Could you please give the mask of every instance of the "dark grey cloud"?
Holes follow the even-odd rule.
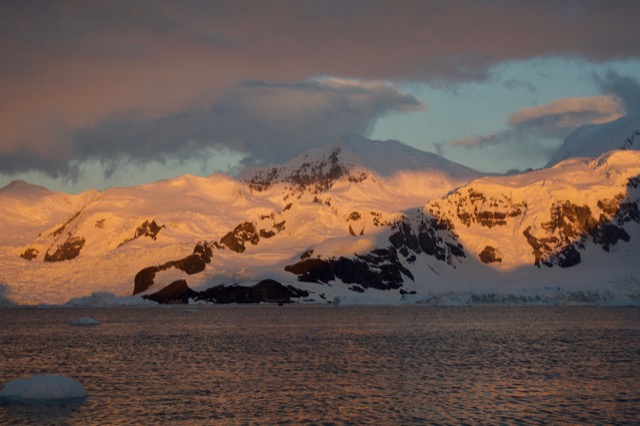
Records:
[[[420,110],[425,107],[412,95],[403,94],[388,84],[363,84],[351,81],[327,80],[315,80],[294,84],[249,82],[228,91],[209,109],[191,110],[157,119],[143,120],[124,117],[114,118],[94,127],[79,130],[74,133],[74,158],[82,160],[101,160],[107,174],[113,173],[121,162],[147,163],[152,161],[161,162],[171,159],[188,160],[197,158],[210,150],[222,149],[245,154],[245,163],[252,164],[286,160],[310,148],[351,134],[368,135],[379,117],[389,113]]]
[[[25,149],[18,149],[12,152],[0,153],[0,173],[8,175],[12,175],[30,171],[38,171],[52,178],[64,181],[75,182],[80,176],[80,168],[78,162],[75,158],[67,158],[51,153],[54,155],[40,153]]]
[[[601,88],[602,92],[615,96],[621,100],[628,115],[640,115],[640,83],[636,77],[625,75],[620,75],[617,71],[610,70],[603,76],[595,75],[594,78]]]

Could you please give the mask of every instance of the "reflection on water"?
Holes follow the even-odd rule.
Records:
[[[0,399],[0,422],[3,424],[35,424],[39,425],[56,424],[68,424],[80,411],[84,402],[84,398],[59,401],[26,401],[6,400]]]
[[[400,424],[482,422],[487,423],[635,423],[640,416],[640,308],[536,308],[526,307],[472,308],[272,306],[207,307],[80,309],[0,309],[0,383],[41,373],[63,374],[78,380],[89,393],[87,400],[54,407],[3,401],[0,405],[0,424],[319,424],[351,424],[374,423]],[[102,326],[87,328],[71,327],[70,320],[89,315],[102,322]]]

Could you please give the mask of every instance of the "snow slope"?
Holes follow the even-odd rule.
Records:
[[[581,126],[567,137],[562,145],[548,163],[546,167],[551,167],[568,158],[582,157],[595,158],[608,151],[624,149],[640,150],[640,117],[633,115],[627,115],[608,123]]]
[[[399,144],[353,138],[315,149],[283,165],[247,170],[237,179],[218,174],[204,178],[187,175],[147,185],[88,192],[71,197],[17,181],[0,190],[0,205],[6,213],[0,223],[0,296],[17,304],[57,303],[105,300],[107,294],[167,301],[290,301],[350,303],[467,303],[474,300],[544,302],[603,302],[640,300],[640,268],[634,259],[640,247],[637,178],[640,174],[640,152],[616,151],[594,160],[568,160],[552,168],[513,176],[485,176],[436,156]]]
[[[71,298],[86,296],[95,292],[110,292],[119,296],[132,295],[134,276],[144,267],[162,264],[189,256],[199,241],[218,241],[243,223],[254,224],[256,233],[263,232],[259,247],[249,243],[242,257],[232,250],[220,251],[204,273],[190,276],[189,283],[196,285],[210,281],[242,280],[251,276],[253,271],[289,258],[313,243],[378,228],[382,223],[394,220],[406,209],[417,208],[432,196],[440,196],[481,174],[430,154],[418,151],[396,142],[380,142],[353,138],[348,141],[319,148],[278,168],[282,176],[259,188],[255,185],[256,177],[271,172],[271,168],[253,171],[254,175],[237,180],[220,174],[204,178],[187,175],[146,185],[89,192],[73,196],[56,193],[21,182],[15,182],[0,190],[0,204],[7,213],[0,223],[0,263],[5,297],[17,303],[62,303]],[[185,276],[185,271],[170,267],[157,273],[158,286]]]

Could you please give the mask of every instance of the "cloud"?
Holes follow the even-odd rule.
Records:
[[[535,130],[531,131],[515,127],[483,135],[474,135],[467,137],[449,141],[448,145],[455,147],[469,149],[481,149],[489,147],[505,145],[521,146],[530,143],[534,143],[538,137],[546,137]]]
[[[621,101],[626,112],[631,115],[636,115],[640,114],[640,83],[637,78],[630,76],[624,76],[610,69],[604,76],[595,75],[594,78],[599,85],[602,91],[616,97]]]
[[[69,0],[26,1],[0,4],[0,118],[0,173],[30,169],[44,170],[51,175],[69,173],[69,164],[89,158],[111,164],[115,161],[154,161],[171,156],[191,156],[203,146],[226,146],[245,149],[254,161],[269,160],[277,153],[293,152],[285,145],[306,132],[316,142],[345,130],[366,131],[380,115],[403,109],[376,89],[360,96],[333,88],[325,91],[295,86],[320,75],[370,80],[442,83],[487,79],[495,64],[532,58],[564,56],[598,62],[640,57],[640,30],[636,17],[640,15],[640,2],[588,0],[579,2],[501,1],[420,1],[392,2],[361,0],[294,1],[224,0],[214,2],[198,1],[143,0],[134,2],[80,2]],[[320,111],[336,124],[336,131],[324,130],[315,118]],[[245,81],[282,82],[283,86],[248,87]],[[288,119],[299,104],[302,121]],[[277,106],[272,109],[259,102],[266,97]],[[257,143],[263,133],[264,144]]]
[[[531,129],[550,137],[559,137],[566,136],[567,132],[585,124],[598,124],[612,121],[625,114],[625,109],[622,103],[615,97],[603,95],[602,96],[562,98],[543,105],[524,108],[519,109],[509,117],[507,122],[510,127],[521,129]]]
[[[75,158],[83,160],[103,160],[106,171],[114,171],[117,164],[123,161],[142,164],[153,161],[163,162],[170,158],[187,160],[197,158],[210,149],[244,153],[246,163],[275,162],[290,158],[312,147],[352,134],[368,135],[379,117],[389,113],[423,110],[424,106],[413,95],[403,94],[391,85],[383,83],[362,83],[354,81],[324,79],[291,84],[281,83],[249,82],[231,89],[209,108],[191,110],[155,119],[133,119],[118,117],[104,122],[97,126],[76,131],[73,136],[73,152]]]
[[[503,82],[502,86],[510,90],[525,89],[532,93],[536,92],[535,86],[531,82],[516,80],[518,79],[510,79]]]
[[[543,138],[562,138],[579,126],[587,124],[598,124],[612,121],[624,115],[626,111],[622,102],[616,97],[605,95],[588,97],[574,97],[558,99],[544,105],[522,108],[510,115],[507,121],[508,129],[485,135],[475,135],[461,139],[451,140],[448,145],[470,149],[474,149],[509,143],[517,143],[527,140],[534,140],[538,137]]]
[[[501,133],[492,133],[485,135],[475,135],[464,138],[456,139],[450,141],[449,145],[456,147],[467,148],[467,149],[476,148],[481,148],[485,146],[490,146],[499,144],[504,143],[505,138],[505,134]]]

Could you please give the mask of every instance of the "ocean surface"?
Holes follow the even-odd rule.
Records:
[[[557,307],[345,307],[291,306],[192,306],[147,308],[57,309],[15,308],[0,309],[0,384],[39,373],[62,374],[79,381],[90,395],[85,399],[53,403],[0,400],[0,425],[199,424],[312,424],[335,425],[386,424],[638,424],[640,420],[640,308]],[[92,327],[70,326],[71,321],[89,315],[103,323]]]

